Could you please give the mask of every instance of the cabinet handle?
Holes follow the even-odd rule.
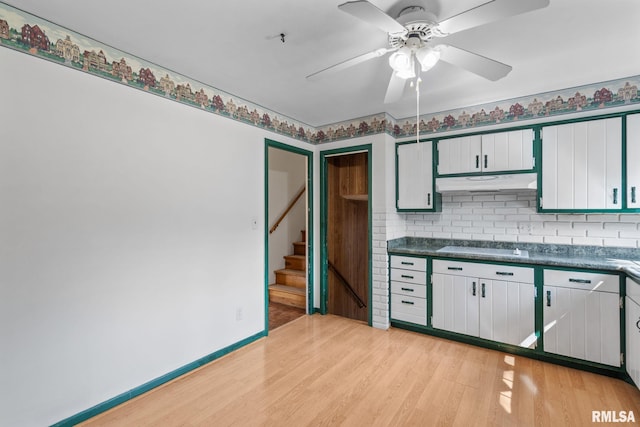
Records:
[[[590,284],[591,282],[591,280],[587,279],[581,279],[569,278],[569,282],[585,284]]]
[[[631,188],[631,201],[632,203],[636,203],[636,187],[634,186],[632,187]]]
[[[619,189],[615,188],[613,190],[613,204],[618,204],[618,190]]]
[[[414,279],[414,276],[406,275],[401,275],[402,278],[413,279]]]
[[[515,274],[512,272],[504,272],[498,271],[497,270],[496,275],[507,276],[512,276]]]
[[[487,168],[488,166],[488,156],[486,155],[484,155],[484,168]]]
[[[473,282],[472,285],[472,295],[475,296],[476,296],[476,282]]]
[[[636,321],[636,326],[638,329],[640,333],[640,318],[637,323]]]
[[[547,304],[546,302],[547,307],[551,307],[551,291],[547,291],[546,294],[547,300]]]
[[[403,300],[401,302],[403,303],[401,304],[414,305],[415,303],[411,301],[407,301]]]
[[[402,292],[403,291],[414,292],[414,289],[411,288],[401,287]]]
[[[476,162],[476,169],[480,168],[479,167],[479,157],[481,156],[477,155],[476,156],[475,158]]]
[[[412,262],[403,261],[402,260],[401,265],[409,265],[413,266],[415,264]]]
[[[485,283],[482,283],[481,286],[481,294],[482,298],[485,298],[486,295],[485,290]]]
[[[464,269],[461,267],[447,267],[448,270],[462,271]]]

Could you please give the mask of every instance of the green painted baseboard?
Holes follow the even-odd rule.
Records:
[[[80,423],[144,393],[215,360],[229,353],[253,342],[263,337],[267,336],[267,331],[265,330],[222,349],[208,355],[148,382],[92,407],[52,425],[56,427],[70,427]]]

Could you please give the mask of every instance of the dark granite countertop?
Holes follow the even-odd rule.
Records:
[[[387,241],[387,253],[394,254],[436,256],[443,258],[449,258],[494,261],[536,265],[605,270],[616,272],[623,272],[640,284],[640,249],[632,248],[562,245],[546,244],[461,240],[404,237]],[[481,253],[437,252],[447,246],[455,246],[479,248],[489,248],[528,251],[528,257],[513,255],[496,255]]]

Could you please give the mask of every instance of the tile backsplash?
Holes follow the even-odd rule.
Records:
[[[536,212],[536,193],[532,191],[505,192],[474,194],[446,194],[442,196],[442,213],[402,213],[398,214],[404,221],[404,236],[420,237],[519,242],[605,246],[640,248],[640,214],[541,214]]]

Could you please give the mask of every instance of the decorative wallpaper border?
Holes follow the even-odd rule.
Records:
[[[0,45],[11,49],[29,54],[153,94],[247,124],[313,144],[319,144],[382,133],[398,138],[416,135],[416,118],[395,119],[386,112],[322,126],[316,128],[195,80],[109,46],[6,4],[0,1]],[[604,109],[640,103],[640,75],[632,77],[549,92],[420,116],[420,133],[425,135],[456,130],[466,130],[500,123],[519,122],[545,117]]]

